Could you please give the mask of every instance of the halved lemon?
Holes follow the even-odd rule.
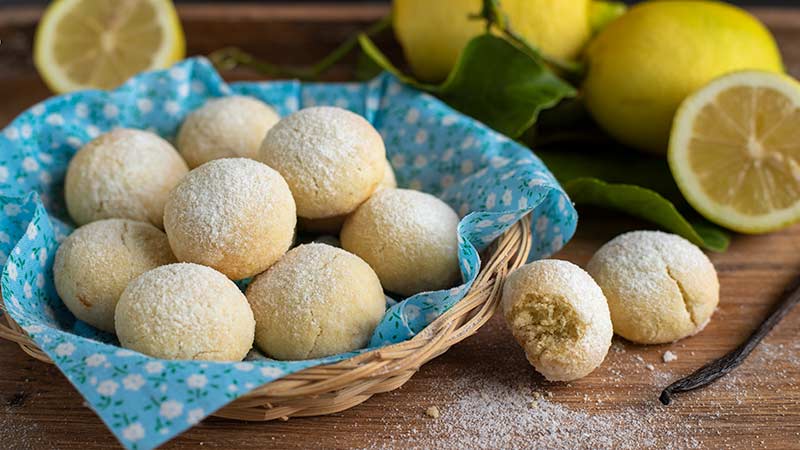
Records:
[[[671,170],[680,189],[691,205],[706,218],[727,228],[744,233],[764,233],[785,227],[800,220],[800,84],[788,76],[757,71],[742,71],[723,76],[713,81],[686,99],[676,113],[671,134],[668,157]]]
[[[35,39],[34,58],[36,67],[48,86],[54,91],[60,93],[92,88],[107,89],[115,88],[134,75],[142,71],[168,67],[185,56],[185,38],[174,6],[170,0],[57,0],[47,8],[38,26]]]

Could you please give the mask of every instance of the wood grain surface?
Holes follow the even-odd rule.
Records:
[[[498,316],[478,333],[427,365],[401,389],[374,398],[349,411],[325,417],[294,419],[287,422],[249,423],[210,418],[167,444],[165,448],[354,448],[383,448],[558,447],[593,447],[800,448],[800,311],[793,311],[737,372],[705,390],[679,396],[669,408],[657,403],[658,392],[666,385],[739,344],[770,311],[784,287],[800,273],[800,225],[768,236],[736,236],[728,253],[709,255],[719,271],[722,301],[709,326],[700,334],[672,345],[638,346],[617,339],[604,364],[589,376],[574,383],[548,383],[534,373]],[[187,34],[190,54],[203,54],[225,45],[237,45],[277,63],[311,64],[351,33],[387,13],[385,6],[262,6],[254,5],[184,6],[180,8]],[[0,341],[0,449],[97,449],[118,447],[113,437],[55,367],[32,360],[11,343]],[[26,107],[50,95],[36,75],[31,62],[31,38],[40,10],[0,8],[0,128]],[[623,231],[649,227],[645,224],[598,211],[582,211],[578,234],[557,257],[584,265],[599,246]],[[800,76],[800,10],[753,10],[778,37],[789,71]],[[541,405],[519,408],[518,400],[528,395],[534,400],[542,393]],[[347,65],[329,75],[331,79],[348,78],[350,71]],[[442,416],[434,419],[424,412],[431,406],[437,406]],[[679,357],[668,364],[661,359],[667,349]],[[253,78],[253,73],[228,74],[230,79]]]

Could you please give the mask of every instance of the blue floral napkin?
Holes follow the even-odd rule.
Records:
[[[531,258],[540,258],[559,250],[575,231],[577,216],[571,202],[542,162],[525,148],[424,93],[406,87],[386,73],[366,83],[306,83],[286,81],[225,84],[206,59],[189,59],[167,70],[140,74],[113,92],[88,91],[54,97],[27,110],[0,133],[0,261],[4,264],[1,282],[6,311],[28,333],[56,364],[125,447],[147,450],[165,442],[251,389],[307,367],[343,360],[359,352],[306,361],[276,361],[259,357],[237,363],[159,360],[119,347],[115,336],[98,331],[74,318],[58,297],[53,286],[52,263],[58,244],[72,229],[63,201],[63,179],[69,160],[79,148],[97,136],[116,127],[145,128],[172,140],[186,115],[212,97],[239,94],[254,96],[275,107],[282,116],[311,105],[335,105],[363,115],[381,132],[400,186],[426,191],[442,198],[464,217],[459,225],[460,263],[464,284],[448,290],[419,294],[391,306],[372,337],[371,348],[404,341],[415,335],[464,296],[481,268],[478,252],[529,211],[533,217],[534,246]]]

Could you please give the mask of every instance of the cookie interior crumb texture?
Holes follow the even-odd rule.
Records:
[[[434,405],[427,408],[425,412],[427,416],[434,419],[438,419],[440,416],[440,412],[438,407]]]
[[[601,290],[586,272],[569,262],[557,260],[541,260],[522,266],[508,276],[503,289],[502,304],[506,323],[517,341],[523,348],[532,365],[550,381],[570,381],[585,376],[601,364],[610,348],[613,332],[607,304]]]

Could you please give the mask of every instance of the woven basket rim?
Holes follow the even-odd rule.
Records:
[[[533,237],[530,228],[531,221],[530,213],[503,233],[489,248],[480,271],[468,293],[449,310],[409,340],[363,353],[336,363],[311,367],[258,387],[215,412],[213,416],[246,421],[264,421],[331,414],[354,407],[378,393],[383,393],[399,388],[424,364],[445,352],[454,345],[472,335],[492,317],[499,305],[503,282],[508,273],[524,264],[530,252]],[[0,338],[16,343],[27,354],[37,360],[52,364],[51,360],[7,313],[0,297],[0,310],[6,320],[0,322]]]

